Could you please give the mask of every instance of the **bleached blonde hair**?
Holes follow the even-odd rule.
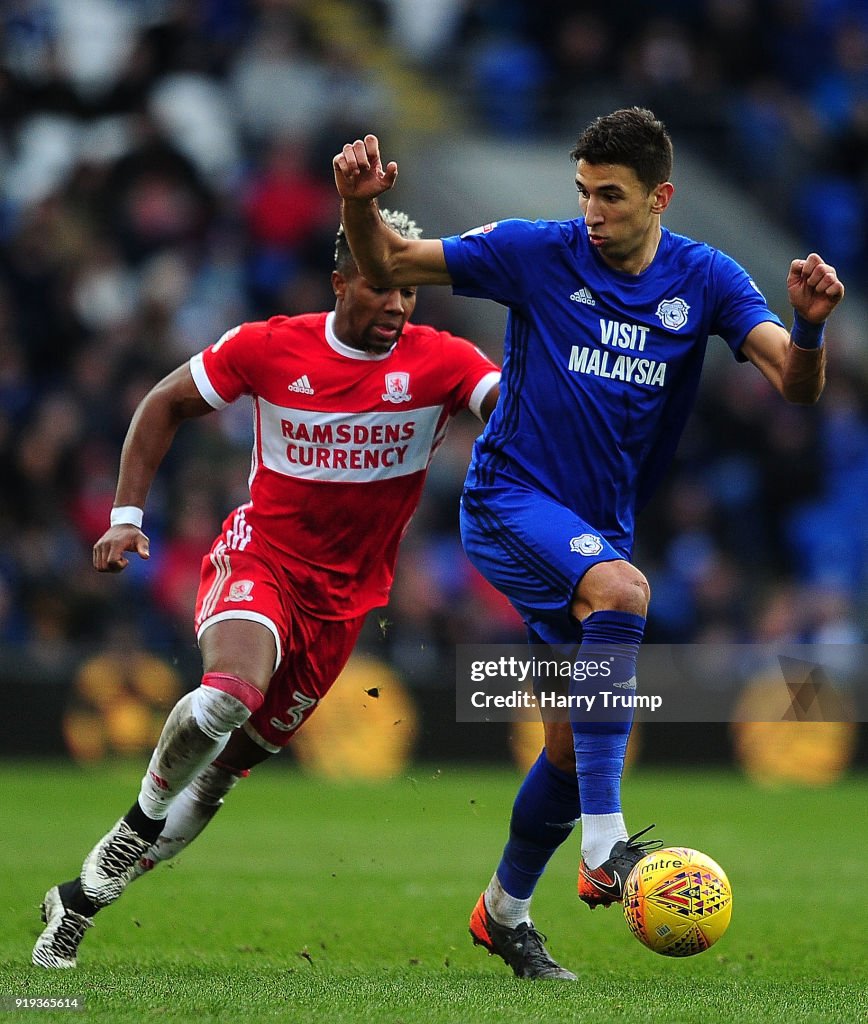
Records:
[[[389,227],[403,237],[412,240],[416,240],[422,238],[422,231],[413,219],[402,211],[394,211],[387,209],[380,209],[380,216]],[[336,237],[334,257],[335,263],[335,269],[342,273],[357,269],[342,224],[338,228]]]

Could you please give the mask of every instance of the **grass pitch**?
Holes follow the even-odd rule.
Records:
[[[271,1021],[334,1024],[549,1024],[586,1021],[596,1024],[726,1024],[730,1022],[847,1022],[868,1020],[864,889],[868,855],[867,778],[858,775],[828,790],[760,790],[732,773],[633,770],[625,785],[627,821],[636,829],[653,820],[666,843],[698,846],[725,866],[734,888],[733,924],[718,945],[696,957],[675,961],[652,954],[631,937],[618,907],[592,913],[575,898],[578,834],[558,852],[538,889],[533,910],[554,957],[580,975],[579,984],[525,983],[468,939],[467,917],[499,858],[518,775],[508,771],[415,767],[390,784],[327,784],[280,763],[262,767],[236,789],[203,837],[172,864],[135,883],[118,904],[100,914],[81,947],[77,971],[49,972],[29,966],[30,950],[40,928],[38,907],[47,886],[74,876],[85,853],[135,798],[142,765],[79,769],[61,764],[0,764],[0,806],[4,810],[0,862],[0,999],[5,1010],[18,998],[84,998],[86,1010],[10,1011],[9,1020],[89,1020],[123,1024],[150,1019],[228,1024]]]

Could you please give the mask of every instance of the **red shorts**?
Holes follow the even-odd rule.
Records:
[[[316,618],[300,608],[294,598],[289,573],[281,564],[277,553],[252,536],[241,546],[224,532],[215,542],[209,554],[203,560],[195,614],[197,638],[215,623],[229,619],[245,619],[259,622],[272,631],[277,647],[276,665],[262,707],[253,714],[244,727],[249,736],[264,749],[275,752],[284,747],[326,694],[347,662],[363,625],[365,615],[345,620],[331,620]]]

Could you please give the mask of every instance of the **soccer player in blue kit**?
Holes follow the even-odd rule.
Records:
[[[366,278],[382,287],[451,283],[455,293],[492,299],[508,307],[500,401],[475,447],[461,503],[461,537],[470,560],[522,615],[531,643],[579,645],[577,658],[610,657],[611,675],[570,682],[570,696],[591,696],[603,689],[635,690],[636,663],[650,597],[648,581],[631,562],[635,515],[650,498],[669,464],[695,398],[709,335],[721,335],[737,360],[752,362],[788,402],[815,403],[825,383],[824,325],[845,291],[834,270],[816,252],[791,262],[786,280],[794,323],[788,332],[743,268],[723,252],[664,229],[660,220],[672,198],[672,144],[664,125],[649,111],[632,107],[598,118],[583,131],[572,153],[581,216],[568,222],[507,220],[440,240],[406,240],[391,231],[378,214],[377,198],[396,183],[397,163],[383,164],[373,134],[346,146],[334,159],[335,181],[343,202],[343,222],[354,257]],[[575,975],[554,962],[530,918],[531,895],[548,862],[580,818],[582,827],[578,895],[592,907],[620,901],[628,871],[653,844],[627,832],[621,810],[620,781],[633,712],[628,707],[606,721],[571,711],[571,721],[544,721],[545,747],[517,792],[502,860],[469,919],[472,939],[500,957],[521,977],[575,980]]]

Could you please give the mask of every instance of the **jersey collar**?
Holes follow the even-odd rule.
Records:
[[[330,347],[339,354],[348,358],[366,361],[380,361],[387,358],[393,353],[396,343],[385,353],[379,354],[365,352],[347,345],[338,338],[334,332],[333,324],[336,312],[332,311],[327,314],[325,325],[325,338]]]

